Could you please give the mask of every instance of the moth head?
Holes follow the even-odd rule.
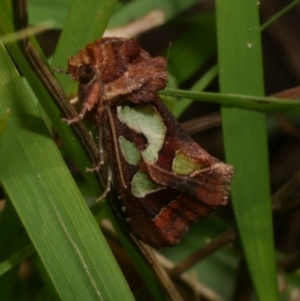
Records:
[[[82,107],[82,111],[86,112],[91,111],[102,98],[104,89],[99,70],[94,66],[90,64],[81,64],[77,69],[78,79],[79,83],[78,90],[78,95],[79,103]]]
[[[89,64],[83,64],[78,67],[79,82],[82,84],[87,84],[91,82],[95,77],[96,75],[96,71],[94,67]]]

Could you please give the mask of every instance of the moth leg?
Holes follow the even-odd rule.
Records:
[[[97,73],[91,73],[95,75],[93,77],[87,84],[79,86],[78,99],[79,99],[81,104],[82,104],[80,112],[78,115],[71,119],[61,119],[69,125],[78,122],[83,119],[87,112],[92,110],[95,106],[97,103],[99,108],[101,104],[102,106],[102,101],[103,85],[101,81],[98,77]]]
[[[87,173],[88,172],[91,172],[98,171],[104,163],[104,157],[103,144],[102,139],[103,135],[101,127],[99,127],[98,130],[98,147],[99,159],[98,163],[91,168],[86,168]]]
[[[84,103],[82,106],[82,108],[79,114],[78,115],[71,119],[62,118],[62,121],[67,123],[69,125],[73,123],[80,122],[78,121],[82,120],[85,115],[89,109],[89,106],[88,105]]]
[[[112,179],[112,171],[110,167],[108,166],[107,176],[107,180],[105,189],[101,196],[95,200],[97,201],[95,202],[98,202],[104,199],[110,191],[110,186]]]

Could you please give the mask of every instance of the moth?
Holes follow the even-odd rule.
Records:
[[[67,121],[69,123],[78,122],[88,114],[99,131],[100,143],[100,153],[104,150],[112,176],[113,185],[122,201],[122,207],[128,216],[127,220],[135,236],[147,244],[154,247],[172,246],[178,243],[191,224],[206,216],[214,209],[227,203],[233,172],[233,168],[210,155],[187,135],[181,128],[175,118],[164,105],[158,96],[157,91],[165,88],[167,80],[166,61],[163,57],[151,57],[140,45],[137,39],[106,37],[89,44],[77,54],[69,58],[67,72],[78,84],[78,97],[81,108],[79,115]]]

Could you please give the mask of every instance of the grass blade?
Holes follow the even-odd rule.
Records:
[[[222,112],[226,155],[229,163],[235,167],[235,177],[232,187],[232,198],[237,224],[251,275],[259,300],[279,300],[277,288],[271,214],[268,163],[265,115],[261,113],[235,108],[227,108],[223,107]],[[260,96],[264,95],[260,36],[258,12],[258,7],[255,1],[247,0],[238,2],[229,0],[217,0],[217,22],[219,53],[219,62],[221,93],[236,93]]]
[[[7,126],[1,138],[0,161],[0,176],[3,187],[11,200],[55,287],[62,300],[116,300],[124,298],[130,300],[132,296],[94,219],[81,196],[75,183],[66,167],[56,146],[50,137],[47,129],[39,115],[12,63],[2,45],[0,51],[0,69],[5,71],[5,76],[1,78],[0,96],[2,100],[0,108],[0,116],[9,106],[11,113]]]

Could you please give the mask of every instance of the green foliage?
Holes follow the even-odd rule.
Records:
[[[235,168],[235,178],[232,184],[232,198],[237,224],[253,281],[259,300],[278,300],[274,247],[270,196],[268,162],[266,119],[265,114],[236,108],[223,107],[222,111],[225,149],[228,160]],[[264,91],[259,22],[257,4],[252,1],[244,1],[239,5],[230,1],[219,0],[217,4],[217,21],[219,53],[220,84],[221,92],[226,93],[251,94],[257,96],[264,96]],[[235,36],[236,38],[229,41],[226,36]]]

